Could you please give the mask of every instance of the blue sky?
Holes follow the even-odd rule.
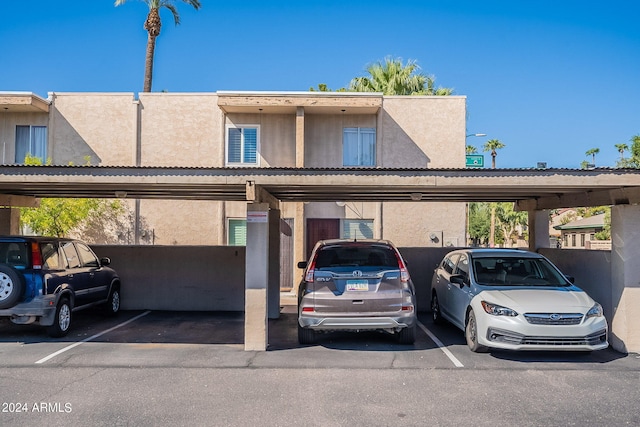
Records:
[[[321,82],[334,89],[348,85],[352,77],[366,75],[366,66],[388,56],[417,61],[424,73],[436,76],[436,83],[467,97],[467,133],[487,133],[487,137],[469,137],[466,142],[480,148],[487,139],[498,139],[506,145],[497,156],[497,167],[532,167],[546,161],[549,167],[579,168],[590,148],[599,148],[596,166],[614,166],[619,154],[613,145],[628,142],[632,136],[640,133],[640,3],[634,0],[582,1],[567,0],[511,1],[474,0],[370,1],[203,0],[200,12],[177,0],[182,24],[176,27],[168,10],[161,13],[163,25],[156,47],[153,90],[174,92],[247,91],[305,91]],[[144,2],[132,0],[116,9],[113,0],[21,1],[2,0],[0,19],[0,91],[30,91],[46,98],[48,92],[141,92],[147,34],[142,26],[148,10]],[[485,163],[490,165],[490,156],[485,152]]]

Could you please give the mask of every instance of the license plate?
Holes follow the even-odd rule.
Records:
[[[368,281],[366,280],[347,280],[346,285],[346,290],[349,291],[368,291]]]

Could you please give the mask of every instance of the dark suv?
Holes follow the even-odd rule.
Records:
[[[70,329],[73,311],[101,304],[108,314],[116,314],[120,307],[120,280],[116,272],[107,266],[111,263],[109,258],[99,259],[86,243],[73,239],[23,236],[0,236],[0,317],[8,317],[14,324],[31,324],[36,322],[46,327],[50,336],[59,337],[66,335]]]
[[[308,261],[300,262],[297,267],[304,268],[303,277],[298,290],[298,337],[300,345],[314,343],[317,332],[341,330],[354,331],[372,330],[385,331],[396,335],[401,344],[414,344],[417,324],[415,290],[408,272],[406,264],[399,252],[391,242],[383,240],[324,240],[316,244]]]

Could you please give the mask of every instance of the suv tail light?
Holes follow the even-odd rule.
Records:
[[[316,261],[316,257],[314,257],[307,269],[307,270],[305,277],[305,281],[309,283],[315,282],[314,281],[314,276]]]
[[[31,252],[32,268],[35,269],[42,269],[42,264],[43,264],[40,250],[39,245],[37,242],[31,242]]]
[[[400,270],[400,278],[402,282],[408,282],[410,279],[409,273],[403,260],[396,248],[395,254],[398,262],[398,266]]]

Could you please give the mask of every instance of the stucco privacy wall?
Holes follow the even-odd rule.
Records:
[[[135,165],[137,128],[137,102],[131,93],[51,93],[52,102],[50,110],[49,139],[50,156],[53,164],[65,165],[71,162],[77,165],[86,164],[85,157],[89,156],[92,165],[130,166]]]
[[[92,248],[99,257],[111,257],[111,265],[119,274],[122,284],[122,310],[139,310],[143,309],[177,311],[244,311],[245,248],[224,246],[126,246],[96,245]]]

